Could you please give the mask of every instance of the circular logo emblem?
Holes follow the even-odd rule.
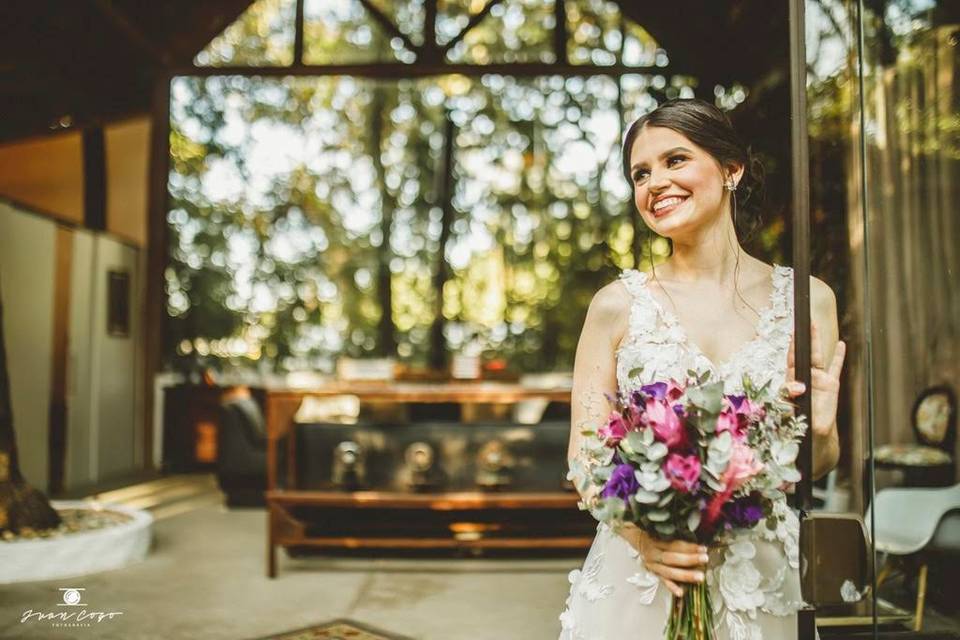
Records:
[[[79,591],[75,589],[66,589],[63,593],[63,600],[65,604],[71,605],[75,605],[79,603],[81,599],[81,595]]]

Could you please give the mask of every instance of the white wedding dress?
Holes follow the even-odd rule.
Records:
[[[784,384],[787,352],[793,327],[793,269],[775,264],[772,276],[773,289],[768,306],[762,311],[755,338],[742,346],[728,362],[715,365],[688,339],[675,316],[663,308],[646,287],[647,273],[626,269],[620,277],[632,300],[627,334],[616,354],[618,386],[625,391],[656,380],[685,379],[687,370],[710,371],[714,380],[723,379],[726,393],[742,392],[742,378],[745,373],[759,386],[769,379],[774,390]],[[797,611],[802,605],[799,576],[799,521],[784,497],[775,503],[783,519],[774,531],[763,520],[752,530],[739,532],[730,546],[712,548],[706,578],[711,592],[717,636],[721,640],[794,640],[797,636]],[[647,569],[638,553],[626,540],[601,523],[583,566],[569,574],[570,592],[562,615],[560,640],[658,640],[663,637],[673,594]],[[643,364],[640,379],[630,379],[628,373]]]

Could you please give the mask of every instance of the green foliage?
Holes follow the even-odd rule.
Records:
[[[594,293],[625,267],[639,267],[663,256],[667,244],[642,242],[648,233],[633,212],[630,190],[620,175],[619,144],[625,122],[668,98],[690,90],[691,79],[636,74],[618,80],[603,76],[569,77],[449,76],[381,81],[347,77],[244,77],[176,78],[172,92],[167,351],[171,364],[205,358],[284,370],[329,369],[336,356],[394,355],[411,364],[425,364],[439,295],[447,350],[479,350],[489,357],[503,357],[517,371],[570,369],[585,311]],[[316,63],[408,61],[412,52],[377,26],[357,3],[306,2],[305,9],[305,58]],[[497,7],[446,55],[449,61],[488,62],[548,61],[552,53],[552,4],[515,0]],[[665,54],[642,29],[622,19],[611,2],[567,2],[572,62],[622,61],[629,64],[666,64]],[[197,58],[203,64],[276,64],[287,60],[289,0],[260,0]],[[449,42],[484,3],[461,0],[440,3],[437,41]],[[452,216],[446,246],[441,248],[443,152],[448,119],[454,128]],[[417,46],[422,43],[423,5],[414,1],[377,4]],[[434,291],[434,275],[443,260],[450,275],[442,291]]]

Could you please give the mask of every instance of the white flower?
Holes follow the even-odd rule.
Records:
[[[726,622],[730,632],[730,636],[731,640],[763,640],[762,633],[759,625],[743,620],[742,616],[728,611],[726,617]]]
[[[748,613],[751,617],[755,616],[756,609],[764,604],[764,595],[761,589],[762,576],[751,561],[755,554],[755,548],[753,544],[745,539],[731,544],[723,564],[718,571],[719,588],[727,609],[731,611],[743,611]]]
[[[640,591],[639,602],[644,605],[648,605],[652,603],[655,598],[660,581],[656,575],[649,571],[645,570],[638,572],[625,581],[636,586]]]
[[[576,627],[576,622],[572,612],[568,608],[560,614],[559,619],[560,620],[562,629],[571,631]]]

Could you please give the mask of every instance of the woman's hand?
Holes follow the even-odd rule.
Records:
[[[840,378],[847,345],[841,340],[837,341],[830,365],[825,367],[818,326],[815,321],[811,326],[811,384],[812,388],[811,403],[811,426],[814,436],[824,437],[832,435],[835,427],[840,385]],[[805,390],[805,385],[795,379],[795,343],[792,335],[787,357],[787,372],[785,386],[790,397],[801,395]]]
[[[683,588],[677,583],[697,583],[705,580],[705,569],[709,560],[707,548],[690,542],[678,541],[667,542],[658,540],[634,525],[626,525],[634,546],[641,553],[641,558],[648,570],[657,575],[669,590],[678,597],[683,597]]]

